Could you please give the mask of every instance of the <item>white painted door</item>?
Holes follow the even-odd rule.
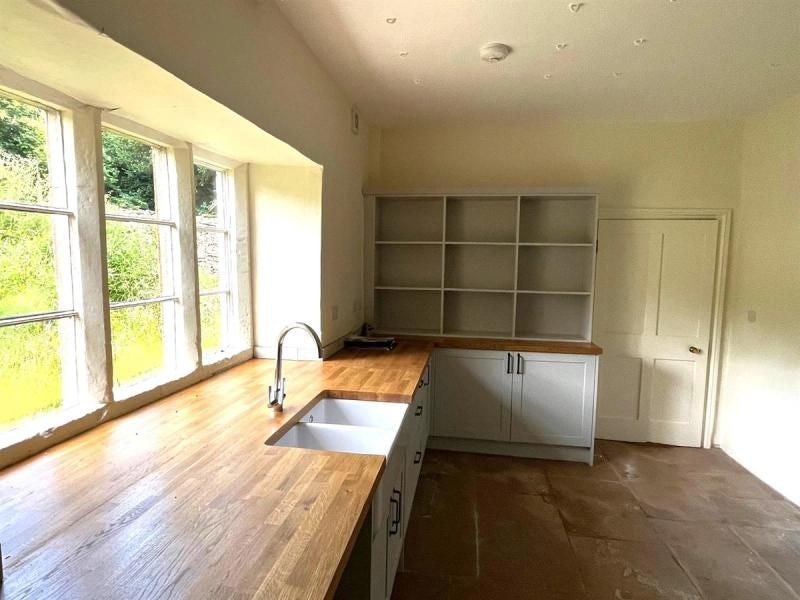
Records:
[[[509,441],[509,435],[512,382],[509,353],[503,352],[447,349],[437,351],[435,359],[434,397],[434,434],[438,436],[474,439]]]
[[[594,397],[596,356],[537,353],[518,353],[516,359],[512,408],[511,441],[516,442],[588,447],[592,445],[592,422],[594,415]]]
[[[689,446],[701,446],[708,374],[708,355],[713,302],[718,226],[715,220],[600,220],[599,228],[593,341],[603,347],[599,375],[597,433],[598,438]]]

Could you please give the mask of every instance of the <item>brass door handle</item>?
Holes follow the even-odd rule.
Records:
[[[695,346],[690,346],[689,348],[689,352],[695,354],[701,354],[702,352],[703,351],[699,348]]]

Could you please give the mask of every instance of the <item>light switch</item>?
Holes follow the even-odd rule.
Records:
[[[756,311],[752,310],[748,310],[747,313],[747,318],[748,322],[753,323],[755,323],[757,318]]]

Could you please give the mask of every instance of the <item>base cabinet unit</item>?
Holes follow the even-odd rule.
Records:
[[[594,386],[597,359],[593,356],[534,353],[516,353],[515,358],[515,368],[513,378],[512,419],[510,441],[515,442],[569,446],[588,447],[592,446],[594,411]]]
[[[370,600],[385,600],[390,598],[394,580],[401,559],[403,545],[426,446],[429,429],[430,406],[429,397],[431,369],[426,368],[404,418],[387,460],[385,469],[372,503],[371,535]]]
[[[459,438],[493,440],[508,440],[511,414],[512,390],[512,355],[504,352],[468,350],[444,349],[436,351],[434,368],[435,372],[434,385],[434,435]]]
[[[435,448],[581,461],[591,464],[593,456],[597,367],[598,357],[593,355],[441,349],[436,351],[434,360],[433,429],[429,445]]]

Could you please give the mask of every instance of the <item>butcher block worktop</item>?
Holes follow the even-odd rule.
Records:
[[[287,394],[284,413],[274,418],[266,406],[266,391],[273,375],[274,360],[253,360],[72,439],[0,473],[0,539],[5,567],[5,582],[0,598],[90,598],[327,598],[333,594],[365,516],[384,465],[384,457],[325,452],[263,445],[266,439],[276,439],[323,395],[409,403],[432,349],[429,343],[402,343],[393,352],[346,350],[323,362],[286,362]]]
[[[69,440],[0,473],[0,539],[6,578],[0,600],[23,598],[51,599],[252,598],[330,598],[334,593],[366,515],[384,467],[384,457],[267,446],[264,440],[275,441],[323,396],[410,403],[433,348],[452,345],[442,339],[403,340],[393,351],[343,350],[326,361],[286,362],[287,395],[284,412],[273,415],[266,405],[268,385],[273,381],[274,360],[253,360]],[[486,349],[487,340],[454,340],[452,347]],[[518,341],[502,349],[535,350]],[[541,344],[537,351],[565,351]],[[599,354],[597,346],[581,350]]]

